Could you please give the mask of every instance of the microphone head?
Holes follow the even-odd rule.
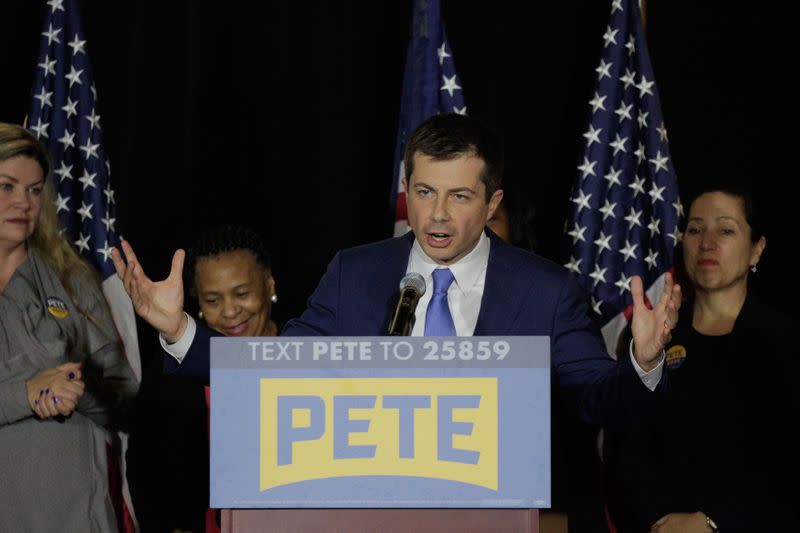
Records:
[[[402,290],[408,288],[415,290],[420,296],[424,294],[426,290],[426,284],[424,279],[419,273],[413,272],[408,272],[402,279],[400,283],[400,289]]]

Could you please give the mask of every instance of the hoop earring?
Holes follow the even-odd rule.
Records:
[[[271,295],[271,301],[274,305],[275,304],[278,302],[278,298],[276,293],[273,293],[272,297]]]

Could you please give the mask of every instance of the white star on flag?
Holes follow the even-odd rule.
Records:
[[[580,274],[580,264],[583,260],[580,258],[574,258],[573,256],[567,264],[565,264],[566,268],[576,273],[576,274]]]
[[[599,135],[603,128],[595,129],[590,123],[589,130],[582,135],[588,140],[589,147],[593,143],[600,143]]]
[[[73,41],[68,43],[68,45],[73,51],[73,55],[77,55],[77,54],[81,53],[85,54],[85,50],[84,47],[86,43],[86,40],[80,40],[77,34],[76,34]]]
[[[585,194],[582,190],[578,192],[578,197],[572,199],[572,201],[578,205],[579,212],[582,208],[591,209],[589,202],[590,198],[591,198],[591,194]]]
[[[82,184],[84,192],[87,187],[96,187],[94,180],[97,174],[98,173],[89,173],[88,169],[84,169],[84,174],[77,180]]]
[[[68,119],[72,116],[77,114],[77,108],[78,100],[74,101],[68,97],[65,105],[61,107],[61,111],[62,110],[66,112],[66,118]]]
[[[616,219],[616,215],[614,213],[614,208],[616,207],[616,203],[610,203],[609,199],[606,197],[604,206],[598,210],[603,214],[603,220],[610,216]]]
[[[456,79],[456,75],[451,76],[453,77],[448,78],[447,76],[443,76],[443,85],[440,90],[446,90],[449,94],[452,97],[455,90],[462,89],[457,83]]]
[[[596,92],[592,100],[588,101],[592,107],[593,113],[596,113],[599,109],[606,110],[603,103],[607,97],[605,96],[601,96]]]
[[[91,235],[85,235],[81,232],[79,239],[75,241],[75,245],[81,252],[90,250],[89,242]]]
[[[596,161],[589,161],[588,158],[584,158],[584,163],[576,168],[582,171],[583,175],[582,177],[585,178],[590,175],[595,176],[594,167],[596,165]]]
[[[48,106],[52,107],[52,102],[51,98],[54,92],[47,92],[43,86],[41,92],[33,97],[38,100],[39,100],[42,107]]]
[[[61,166],[53,172],[60,177],[60,181],[64,181],[66,179],[73,179],[71,172],[74,165],[69,165],[67,166],[65,162],[61,160]]]
[[[61,31],[61,28],[54,30],[52,24],[50,24],[47,32],[42,33],[43,36],[47,37],[48,41],[48,45],[51,45],[54,40],[57,44],[61,42],[59,38],[58,39],[58,35]]]
[[[446,43],[443,42],[441,46],[437,49],[437,54],[439,61],[440,66],[442,65],[446,57],[447,58],[452,56],[446,52]]]
[[[57,62],[56,60],[49,61],[49,57],[45,56],[44,60],[36,66],[41,67],[45,71],[45,75],[55,75],[55,66]]]
[[[626,152],[625,145],[628,139],[627,137],[621,138],[619,134],[616,134],[616,139],[608,145],[614,149],[613,155],[616,155],[619,151]]]
[[[626,276],[625,276],[624,272],[620,272],[620,277],[618,281],[613,284],[618,287],[620,295],[625,291],[630,292],[630,282],[631,278]]]
[[[70,72],[64,76],[70,82],[69,85],[70,89],[75,84],[82,84],[80,77],[84,70],[76,70],[73,64],[70,68]]]
[[[635,250],[638,245],[637,243],[630,243],[627,239],[625,242],[625,247],[624,247],[618,251],[624,257],[623,261],[626,261],[630,259],[636,259],[637,257],[635,253]]]
[[[68,147],[74,148],[75,146],[74,140],[75,134],[71,134],[66,128],[62,137],[57,141],[63,144],[65,152]]]
[[[581,227],[576,224],[574,229],[567,233],[573,238],[573,243],[578,240],[585,241],[584,233],[587,227]]]
[[[603,250],[611,250],[610,240],[613,238],[613,234],[606,235],[601,231],[598,239],[593,242],[598,248],[598,255],[602,254]]]
[[[63,210],[69,212],[68,198],[62,197],[60,193],[57,193],[57,197],[54,203],[57,209],[57,213]]]

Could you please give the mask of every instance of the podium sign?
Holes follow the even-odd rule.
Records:
[[[550,506],[550,384],[549,339],[545,337],[401,337],[277,337],[251,338],[221,337],[211,339],[211,506],[217,508],[437,507],[538,508]]]

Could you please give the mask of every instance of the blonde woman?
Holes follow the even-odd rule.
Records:
[[[0,123],[0,478],[4,495],[0,501],[0,531],[117,532],[116,520],[109,496],[104,428],[117,426],[126,403],[136,394],[138,384],[118,342],[116,332],[96,276],[60,235],[48,179],[49,165],[46,152],[33,135],[19,126]]]

